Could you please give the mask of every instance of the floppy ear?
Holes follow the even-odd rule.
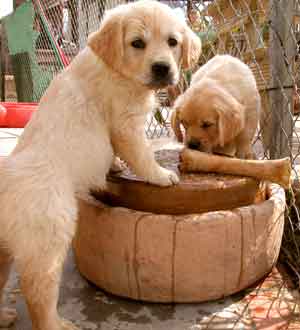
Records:
[[[219,140],[220,146],[223,147],[228,143],[232,141],[244,128],[245,124],[244,111],[244,106],[234,99],[232,96],[228,95],[225,102],[219,103],[221,104],[216,105],[216,109],[218,113],[218,118]]]
[[[180,126],[179,112],[180,112],[179,108],[175,108],[177,109],[174,109],[171,115],[171,126],[174,132],[176,137],[179,142],[183,142],[183,135]]]
[[[104,18],[102,22],[99,30],[93,33],[89,36],[87,44],[97,56],[98,56],[109,66],[114,70],[119,71],[124,51],[124,40],[123,36],[124,32],[123,25],[123,19],[121,15],[112,14],[108,13]]]
[[[189,69],[194,67],[197,63],[201,54],[202,48],[200,37],[199,37],[187,26],[183,37],[182,52],[182,65],[183,69]]]

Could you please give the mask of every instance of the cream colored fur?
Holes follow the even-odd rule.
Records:
[[[238,59],[228,55],[217,55],[200,68],[193,76],[190,86],[183,95],[178,98],[174,106],[175,110],[172,114],[172,126],[178,139],[188,145],[192,142],[195,146],[199,145],[197,149],[207,152],[213,152],[241,158],[253,158],[252,143],[257,128],[261,105],[260,101],[260,97],[254,76],[249,67]],[[180,127],[182,123],[185,129],[185,137],[183,137]]]
[[[104,189],[106,184],[106,176],[116,155],[121,156],[130,166],[135,173],[149,183],[165,186],[177,183],[179,179],[175,173],[161,167],[156,163],[153,153],[149,148],[144,131],[146,114],[155,107],[154,91],[156,81],[151,78],[149,66],[159,60],[170,64],[172,82],[176,84],[180,65],[192,65],[192,57],[200,54],[200,43],[187,26],[178,22],[170,8],[153,1],[141,1],[127,6],[121,6],[110,11],[104,20],[99,31],[90,37],[89,44],[73,61],[70,66],[54,79],[40,102],[38,110],[26,128],[15,150],[0,166],[0,295],[8,277],[10,265],[14,259],[20,276],[22,292],[26,300],[34,330],[51,330],[74,329],[73,325],[60,319],[56,308],[63,262],[75,231],[78,209],[77,198],[90,199],[89,194],[91,189]],[[2,308],[0,312],[0,327],[6,327],[13,322],[16,316],[15,311]],[[132,38],[147,38],[147,47],[143,50],[131,49]],[[169,34],[178,39],[178,45],[172,48],[168,45]],[[119,59],[117,50],[125,56]],[[113,29],[118,20],[118,30]]]

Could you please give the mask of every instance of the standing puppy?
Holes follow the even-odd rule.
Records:
[[[154,1],[141,1],[132,4],[120,6],[108,12],[99,30],[90,36],[87,47],[76,57],[67,69],[54,79],[40,102],[39,109],[28,125],[12,155],[1,164],[0,173],[0,294],[7,279],[12,261],[15,260],[17,269],[20,274],[22,293],[26,299],[34,330],[52,330],[75,329],[70,323],[61,320],[57,313],[58,292],[63,262],[75,231],[78,210],[77,197],[87,197],[91,189],[105,188],[107,175],[115,154],[122,157],[136,174],[148,182],[163,186],[173,185],[179,181],[176,174],[161,167],[156,163],[152,151],[148,148],[144,130],[146,114],[154,108],[154,90],[178,82],[180,66],[189,67],[197,60],[200,53],[200,41],[186,25],[178,20],[169,7]],[[2,308],[0,312],[0,327],[10,326],[16,316],[13,310]]]
[[[171,120],[173,129],[179,141],[183,142],[183,136],[180,127],[180,123],[185,127],[185,143],[189,148],[207,152],[217,153],[240,158],[253,158],[252,143],[257,128],[260,109],[260,96],[256,84],[255,78],[249,67],[238,59],[228,55],[216,56],[209,61],[196,72],[192,78],[191,85],[184,94],[179,97],[175,103],[175,110],[172,114]]]

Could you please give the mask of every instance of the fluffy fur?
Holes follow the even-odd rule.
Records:
[[[99,30],[89,37],[88,45],[59,76],[54,79],[39,104],[39,109],[26,128],[14,152],[0,166],[0,295],[7,279],[11,263],[15,260],[17,269],[20,274],[22,293],[26,299],[34,330],[51,330],[74,329],[74,325],[61,321],[56,309],[61,272],[66,253],[76,229],[76,223],[78,208],[77,197],[88,199],[90,189],[105,188],[106,176],[115,155],[121,156],[131,167],[134,172],[148,182],[166,187],[179,181],[176,174],[159,166],[147,144],[144,129],[146,114],[154,108],[154,89],[177,83],[180,65],[190,67],[200,54],[200,41],[184,23],[180,22],[169,7],[154,1],[141,1],[136,3],[117,7],[107,14]],[[0,314],[0,326],[7,326],[12,323],[16,315],[15,311],[2,308]],[[153,65],[158,63],[158,69],[153,70]]]
[[[251,144],[257,128],[260,109],[260,98],[255,79],[253,74],[249,67],[236,58],[228,55],[222,55],[216,56],[209,61],[194,74],[190,86],[185,93],[178,98],[174,106],[175,110],[172,114],[171,123],[174,131],[179,141],[184,141],[188,147],[202,151],[217,153],[240,158],[254,158]],[[180,127],[181,123],[184,127],[185,131],[185,136],[184,138]]]

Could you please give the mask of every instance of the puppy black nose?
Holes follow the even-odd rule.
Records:
[[[152,73],[155,79],[162,79],[167,77],[170,71],[170,67],[167,63],[161,62],[157,62],[152,65]]]
[[[193,140],[191,141],[189,141],[188,144],[188,148],[192,149],[197,150],[199,149],[201,145],[200,142]]]

